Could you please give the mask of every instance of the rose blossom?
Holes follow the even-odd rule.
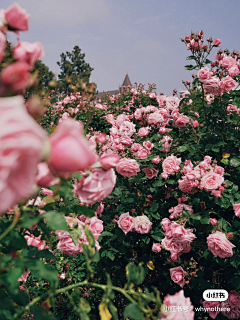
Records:
[[[171,278],[174,282],[178,284],[183,288],[184,284],[185,284],[185,280],[184,279],[185,273],[182,267],[181,266],[177,267],[168,269],[170,270],[170,274]]]
[[[151,168],[146,168],[142,169],[142,170],[146,175],[148,178],[148,179],[152,179],[153,177],[157,177],[159,171],[153,168],[149,169]]]
[[[218,77],[214,76],[207,80],[206,80],[204,84],[203,83],[203,88],[205,92],[209,92],[211,94],[215,95],[220,96],[222,92],[220,86],[220,79]]]
[[[134,230],[135,221],[134,218],[130,216],[129,212],[121,214],[117,223],[118,223],[118,227],[126,234],[131,231],[135,231]]]
[[[99,219],[95,216],[95,217],[90,218],[90,224],[88,225],[88,229],[93,233],[95,240],[98,240],[99,236],[100,236],[102,231],[103,231],[103,221]]]
[[[220,175],[214,172],[209,172],[203,176],[201,180],[201,184],[204,189],[208,191],[212,191],[218,188],[224,182],[224,178]]]
[[[121,125],[119,129],[119,133],[122,135],[129,137],[131,137],[136,131],[135,126],[136,125],[129,121],[124,121]]]
[[[240,203],[236,204],[235,205],[234,203],[233,208],[235,212],[235,215],[238,217],[240,217]]]
[[[159,243],[154,243],[153,242],[152,251],[160,253],[158,252],[161,252],[161,244]]]
[[[155,112],[151,114],[150,113],[148,120],[148,124],[151,125],[156,125],[161,123],[164,122],[164,118],[159,112]]]
[[[39,42],[32,43],[26,42],[20,42],[14,49],[13,54],[14,56],[18,61],[25,62],[29,65],[30,69],[33,69],[34,66],[36,61],[41,57],[44,56],[44,50],[42,44]]]
[[[219,39],[214,39],[213,42],[214,47],[215,46],[219,46],[221,44],[221,40]]]
[[[140,173],[140,169],[139,165],[136,160],[127,158],[122,158],[119,162],[117,166],[117,172],[123,176],[131,177],[132,176],[136,176],[139,171]]]
[[[108,170],[112,168],[112,167],[116,167],[118,164],[120,160],[119,156],[118,155],[118,154],[113,152],[113,153],[103,155],[102,157],[101,155],[100,162],[104,170]]]
[[[229,93],[229,91],[233,89],[236,85],[236,81],[229,76],[227,76],[221,80],[219,85],[222,92],[222,93],[226,92]]]
[[[17,31],[27,31],[28,29],[28,20],[30,16],[27,12],[16,3],[13,3],[5,12],[5,17],[10,28],[11,29],[13,29]]]
[[[239,319],[240,317],[240,307],[236,306],[232,307],[229,302],[229,299],[227,299],[227,300],[221,303],[221,308],[225,308],[225,311],[221,311],[222,314],[229,319]]]
[[[160,157],[158,156],[155,158],[151,159],[151,162],[155,164],[158,164],[160,161]]]
[[[227,258],[233,256],[233,252],[232,250],[235,246],[227,239],[225,234],[219,231],[214,232],[216,233],[210,234],[207,238],[208,248],[213,254],[213,255],[217,257],[218,256],[221,258]]]
[[[149,133],[150,132],[148,127],[144,127],[140,128],[137,134],[138,135],[143,138],[144,137],[146,137]]]
[[[76,196],[79,197],[80,201],[87,204],[93,204],[102,200],[108,196],[112,191],[115,185],[116,181],[116,176],[114,170],[112,169],[105,171],[99,168],[95,168],[92,173],[88,174],[90,175],[82,178],[78,183],[75,179],[74,191]]]
[[[60,182],[60,180],[58,177],[54,177],[49,168],[47,163],[46,162],[42,162],[37,165],[38,172],[36,176],[35,177],[35,182],[38,186],[43,187],[49,187],[54,185]]]
[[[46,133],[28,114],[24,105],[22,96],[0,98],[0,215],[4,214],[8,208],[21,201],[30,197],[34,192],[34,179],[37,172],[37,164],[40,162],[43,155],[43,144],[47,137]]]
[[[23,237],[26,239],[28,247],[29,246],[33,246],[37,247],[39,251],[44,250],[46,246],[46,242],[45,240],[41,240],[41,235],[37,237],[33,237],[35,236],[31,234],[28,235],[28,234]]]
[[[149,141],[145,141],[143,144],[144,147],[149,150],[153,149],[154,145],[154,144]]]
[[[150,230],[152,226],[152,222],[149,220],[147,216],[143,215],[141,216],[139,216],[135,217],[135,222],[134,220],[135,225],[135,229],[138,233],[145,234],[149,233]]]
[[[229,292],[228,301],[231,307],[239,307],[240,309],[240,297],[239,293],[238,293],[234,290],[232,290]]]
[[[183,289],[174,295],[169,295],[169,294],[164,298],[162,307],[161,308],[161,315],[164,317],[160,319],[169,320],[194,320],[194,312],[193,310],[194,308],[191,303],[190,298],[185,298]],[[172,305],[176,311],[177,312],[173,312],[171,309]],[[187,308],[187,312],[186,312],[184,308]]]
[[[137,152],[136,157],[140,159],[145,159],[150,155],[150,151],[146,149],[142,148]]]
[[[58,126],[56,130],[49,137],[51,145],[51,150],[50,157],[48,160],[52,168],[60,174],[64,176],[69,174],[73,172],[82,171],[86,169],[96,162],[97,158],[96,154],[92,152],[86,139],[83,134],[83,126],[82,122],[74,120],[71,118],[63,120]]]
[[[15,62],[5,67],[0,74],[0,81],[4,88],[6,87],[15,92],[21,91],[27,87],[30,81],[29,65],[27,63],[23,62]]]
[[[197,76],[201,82],[205,82],[206,80],[210,79],[213,73],[210,71],[208,67],[207,67],[200,69],[198,72]]]
[[[26,283],[28,277],[30,273],[30,271],[25,269],[24,268],[23,274],[18,280],[20,283],[21,281]]]
[[[169,156],[163,161],[162,166],[164,173],[171,174],[179,171],[180,169],[181,158],[177,158],[176,156],[172,155],[170,156]]]
[[[211,318],[215,319],[220,311],[218,310],[214,311],[214,309],[212,312],[211,308],[221,307],[220,306],[220,302],[218,301],[204,301],[203,303],[203,307],[208,310],[207,311],[208,313]]]
[[[228,69],[232,67],[236,64],[236,60],[233,58],[229,56],[226,56],[225,58],[224,56],[221,62],[222,67]]]

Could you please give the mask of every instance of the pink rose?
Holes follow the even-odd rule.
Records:
[[[214,39],[213,42],[214,47],[215,46],[219,46],[221,44],[221,40],[219,39]]]
[[[189,123],[189,118],[186,116],[182,114],[179,114],[179,117],[174,121],[174,125],[179,128],[184,127]]]
[[[166,100],[166,108],[170,111],[174,111],[174,110],[178,111],[179,109],[179,105],[180,101],[179,98],[175,97],[167,97]]]
[[[213,226],[218,224],[218,221],[214,218],[210,218],[210,222],[212,226],[213,224]]]
[[[220,166],[215,166],[214,169],[214,173],[216,173],[222,176],[224,175],[224,168]]]
[[[161,252],[161,244],[159,243],[154,243],[153,242],[152,251],[160,253],[158,252]]]
[[[123,176],[131,177],[132,176],[136,176],[139,171],[140,173],[140,169],[139,165],[136,160],[127,158],[122,158],[119,162],[117,166],[117,172]]]
[[[134,115],[136,119],[137,120],[141,120],[142,118],[142,110],[140,109],[136,109]]]
[[[34,188],[33,188],[35,176],[37,172],[37,164],[40,162],[43,155],[43,144],[47,137],[46,133],[28,114],[24,105],[22,96],[16,96],[14,97],[0,98],[0,215],[4,214],[7,209],[19,202],[30,197],[34,192]]]
[[[103,230],[103,221],[97,218],[97,217],[94,217],[90,218],[90,223],[88,227],[89,230],[93,233],[95,240],[99,240],[98,239],[100,235]]]
[[[146,137],[149,133],[150,132],[148,127],[141,127],[138,132],[137,135],[139,135],[141,137]]]
[[[150,151],[146,149],[143,148],[141,149],[137,152],[136,157],[140,159],[145,159],[150,155]]]
[[[6,44],[6,37],[3,32],[0,31],[0,64],[5,54]]]
[[[28,29],[28,20],[30,16],[26,11],[27,10],[22,9],[17,3],[15,3],[9,7],[5,12],[5,17],[9,26],[10,31],[11,30],[18,31],[27,31]]]
[[[46,188],[42,188],[41,191],[44,196],[53,196],[53,191],[49,189]]]
[[[122,123],[126,121],[129,121],[129,119],[128,115],[124,114],[120,114],[117,118],[116,121],[116,125],[118,129],[119,129]]]
[[[83,171],[92,165],[97,160],[97,156],[91,150],[86,139],[83,134],[83,126],[82,122],[77,121],[70,118],[64,120],[58,125],[56,130],[50,135],[51,151],[50,157],[48,160],[52,168],[60,174],[64,176],[70,173],[79,171]]]
[[[124,121],[120,126],[119,130],[119,134],[122,135],[129,137],[131,137],[136,131],[135,126],[136,125],[129,121]]]
[[[169,295],[165,296],[161,310],[162,319],[167,320],[194,320],[194,307],[192,306],[190,298],[185,298],[183,289],[174,295]],[[171,311],[171,307],[174,307],[175,312],[173,312],[173,308]],[[186,311],[187,308],[187,313]]]
[[[66,273],[63,273],[58,277],[62,280],[64,280],[66,277]]]
[[[143,144],[144,147],[149,150],[153,149],[154,145],[154,144],[149,141],[145,141]]]
[[[99,168],[95,168],[91,174],[85,178],[81,178],[80,182],[75,181],[74,189],[76,197],[79,197],[80,201],[87,204],[93,204],[102,200],[108,196],[112,191],[115,185],[116,181],[116,176],[114,170],[112,169],[105,171]]]
[[[204,189],[208,191],[212,191],[216,189],[221,186],[221,185],[224,181],[224,178],[220,175],[214,172],[209,172],[203,176],[201,180],[201,184]]]
[[[172,145],[172,143],[173,139],[169,136],[165,135],[167,136],[165,136],[161,139],[159,143],[161,144],[161,147],[160,151],[165,152],[169,152]],[[161,148],[163,148],[164,146],[164,149]]]
[[[185,280],[184,279],[185,273],[182,267],[181,266],[177,267],[168,269],[170,270],[170,275],[172,280],[183,288],[184,284],[185,284]]]
[[[240,203],[236,204],[235,205],[234,203],[233,208],[235,212],[235,215],[238,217],[240,217]]]
[[[164,173],[171,174],[179,171],[180,170],[181,158],[177,158],[176,156],[172,155],[170,156],[169,156],[163,161],[162,166]]]
[[[115,125],[115,120],[113,115],[112,114],[108,114],[106,117],[106,120],[109,124],[114,125]]]
[[[206,94],[206,92],[207,92],[214,95],[220,96],[222,92],[220,86],[220,79],[218,77],[214,76],[207,80],[206,80],[204,84],[203,83],[203,88]]]
[[[104,210],[104,204],[101,202],[99,206],[97,208],[95,212],[96,215],[101,214]]]
[[[210,234],[207,238],[208,248],[212,253],[213,255],[217,257],[218,256],[221,258],[227,258],[233,256],[233,252],[232,250],[235,246],[227,239],[225,234],[219,231],[215,231],[217,232]]]
[[[155,164],[158,164],[160,161],[160,157],[158,156],[155,158],[151,159],[151,162]]]
[[[228,301],[231,307],[239,307],[240,309],[240,297],[239,293],[238,293],[234,290],[232,290],[229,292]]]
[[[236,60],[233,58],[229,56],[226,56],[225,58],[224,56],[221,62],[222,67],[228,69],[232,67],[236,64]]]
[[[12,64],[11,64],[4,68],[0,74],[0,81],[3,87],[14,91],[15,92],[21,91],[27,87],[30,81],[29,65],[27,63],[23,62],[16,62]]]
[[[118,227],[126,234],[131,231],[134,231],[135,222],[134,218],[129,215],[129,212],[122,214],[121,215],[117,223],[118,223]]]
[[[219,85],[222,92],[222,93],[227,92],[227,93],[231,90],[236,86],[236,81],[229,76],[227,76],[221,80]]]
[[[220,302],[218,301],[204,301],[203,303],[203,307],[208,310],[207,311],[208,313],[211,318],[215,319],[220,311],[216,310],[216,311],[210,309],[213,308],[220,307]]]
[[[18,61],[25,62],[29,65],[30,69],[33,69],[36,61],[41,57],[44,56],[44,50],[42,44],[39,42],[32,43],[26,42],[20,42],[14,49],[13,54],[14,56]]]
[[[163,228],[164,231],[167,231],[168,230],[170,225],[171,225],[171,221],[167,218],[163,218],[161,222],[161,224]]]
[[[151,114],[150,113],[148,120],[148,124],[151,125],[156,125],[161,123],[164,122],[164,118],[159,112],[155,112]]]
[[[34,235],[29,234],[31,235],[25,235],[24,238],[26,239],[28,247],[29,246],[33,246],[37,247],[39,251],[44,250],[46,246],[46,242],[45,240],[41,240],[41,235],[37,237],[34,237]]]
[[[208,67],[207,67],[200,69],[198,72],[197,76],[201,82],[205,82],[206,80],[210,79],[213,73],[210,71]]]
[[[49,168],[47,163],[46,162],[42,162],[37,165],[38,172],[35,178],[35,182],[38,186],[43,187],[49,187],[59,183],[60,179],[58,177],[54,177]]]
[[[135,229],[138,233],[145,234],[149,233],[150,230],[152,226],[152,222],[149,220],[147,216],[143,215],[144,216],[139,216],[135,217]]]
[[[193,187],[193,186],[190,180],[186,179],[182,179],[184,180],[178,180],[179,188],[182,192],[187,193],[192,193]]]
[[[101,156],[100,161],[102,166],[104,170],[108,170],[112,168],[112,167],[116,167],[118,164],[120,160],[119,156],[117,155],[119,154],[112,152],[114,153],[108,154],[104,154],[106,155]]]
[[[222,314],[223,315],[229,319],[239,319],[240,317],[240,307],[231,307],[231,305],[230,305],[228,300],[225,301],[221,303],[221,308],[224,308],[225,310],[221,312]]]
[[[234,77],[238,75],[239,73],[239,69],[237,65],[236,65],[232,66],[232,67],[228,69],[228,73],[230,77]]]
[[[145,168],[141,170],[146,174],[146,175],[148,179],[152,179],[153,177],[157,177],[159,171],[153,168],[149,169],[151,168]]]

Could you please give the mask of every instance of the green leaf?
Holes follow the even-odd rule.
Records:
[[[112,251],[108,251],[106,254],[106,256],[112,260],[112,262],[115,258],[115,256],[113,252]]]
[[[76,246],[78,242],[78,239],[81,238],[82,233],[81,230],[77,229],[71,229],[73,230],[69,231],[71,237],[75,245]]]
[[[95,215],[94,211],[85,206],[76,205],[73,207],[77,209],[77,212],[76,213],[85,215],[85,216],[90,218],[95,216]]]
[[[137,267],[135,264],[131,263],[129,263],[126,267],[126,274],[128,281],[138,285],[140,285],[144,279],[145,274],[144,269],[140,263]]]
[[[201,224],[209,224],[210,222],[210,220],[208,216],[204,217],[200,220]]]
[[[36,277],[38,279],[44,279],[50,282],[57,282],[58,280],[58,272],[51,266],[47,264],[44,264],[42,261],[34,259],[25,259],[24,261],[27,268],[28,269],[31,271],[32,276]]]
[[[180,146],[179,148],[178,146],[177,152],[181,152],[180,153],[185,151],[188,150],[188,146]]]
[[[130,318],[134,320],[144,320],[144,315],[141,311],[138,305],[136,304],[130,303],[132,304],[126,305],[128,306],[124,309],[124,313],[123,313],[125,318]]]
[[[151,206],[150,211],[152,212],[156,212],[158,210],[159,206],[159,204],[158,203],[155,203]]]
[[[46,218],[47,222],[47,223],[50,227],[55,229],[58,230],[63,230],[68,231],[68,225],[65,219],[62,214],[56,211],[51,211],[44,214],[44,218]]]
[[[240,159],[238,158],[232,158],[230,161],[230,165],[233,167],[237,167],[240,166]]]

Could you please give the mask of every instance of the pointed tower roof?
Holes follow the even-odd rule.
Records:
[[[124,81],[122,85],[122,86],[126,86],[127,88],[128,85],[132,86],[131,82],[129,78],[128,74],[126,74]]]

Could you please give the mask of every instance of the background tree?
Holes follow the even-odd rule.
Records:
[[[89,64],[85,62],[85,54],[81,53],[81,49],[77,46],[74,46],[72,52],[67,52],[60,55],[61,60],[56,63],[59,65],[61,71],[59,75],[58,76],[58,81],[59,79],[58,85],[60,92],[68,92],[69,86],[70,81],[72,85],[76,85],[79,81],[80,77],[84,82],[89,82],[89,80],[91,73],[94,69],[90,67],[90,65]]]

